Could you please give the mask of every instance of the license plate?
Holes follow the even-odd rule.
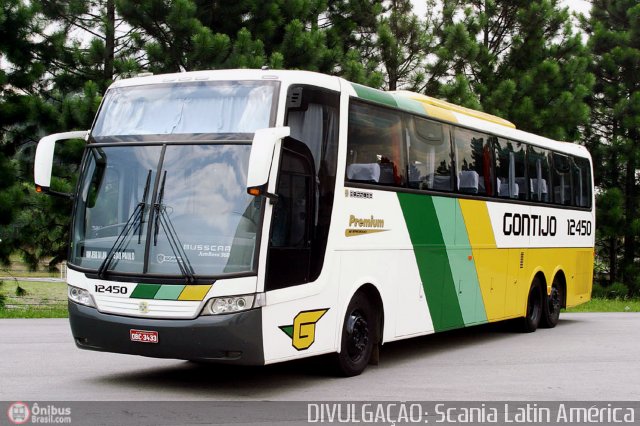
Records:
[[[130,329],[130,339],[132,342],[151,343],[159,343],[158,332],[156,331],[152,331],[142,330]]]

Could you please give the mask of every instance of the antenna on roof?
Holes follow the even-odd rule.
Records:
[[[264,64],[261,68],[261,70],[265,71],[270,70],[269,66],[265,65]]]

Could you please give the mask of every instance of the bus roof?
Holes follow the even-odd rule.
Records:
[[[397,97],[403,97],[423,103],[425,107],[431,110],[432,114],[435,113],[434,109],[440,109],[446,111],[453,111],[481,119],[490,122],[513,128],[517,128],[514,124],[497,116],[457,105],[449,102],[413,92],[400,90],[402,91],[388,92]]]
[[[208,70],[137,77],[115,81],[110,87],[117,87],[169,83],[182,83],[218,80],[277,80],[287,84],[304,84],[315,85],[333,90],[340,90],[340,87],[348,87],[352,96],[398,109],[414,113],[493,134],[497,136],[534,144],[544,148],[558,150],[567,153],[590,157],[589,153],[583,146],[573,143],[561,142],[516,129],[514,124],[499,117],[453,104],[442,100],[407,91],[383,91],[347,81],[339,77],[308,71],[284,70],[259,70],[237,69],[235,70]]]

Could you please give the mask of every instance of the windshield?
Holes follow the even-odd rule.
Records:
[[[188,265],[192,274],[199,277],[255,271],[256,237],[261,216],[261,199],[246,194],[246,177],[251,146],[247,143],[209,145],[180,143],[180,144],[133,146],[114,145],[88,148],[76,204],[70,264],[96,271],[105,266],[105,258],[111,257],[107,268],[109,273],[151,274],[185,276],[183,268]]]
[[[151,135],[202,134],[250,134],[261,128],[269,127],[274,109],[274,94],[278,86],[278,82],[250,81],[224,81],[222,82],[198,82],[159,84],[113,88],[107,92],[91,135],[97,142],[106,137]]]

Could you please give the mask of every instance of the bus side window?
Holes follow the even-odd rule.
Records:
[[[525,144],[499,138],[492,138],[494,141],[494,152],[496,176],[496,192],[499,197],[523,200],[527,200],[527,189],[525,159]]]
[[[417,117],[408,116],[407,121],[407,146],[409,156],[408,179],[408,187],[416,189],[424,189],[444,191],[453,191],[453,172],[449,128],[443,124]]]
[[[570,161],[569,157],[558,153],[552,153],[552,164],[553,200],[555,204],[568,205],[573,205],[572,197],[571,174]]]
[[[526,162],[526,144],[519,142],[510,141],[513,147],[515,182],[517,186],[517,194],[516,198],[520,200],[528,200],[528,192],[527,188],[528,186]]]
[[[548,161],[549,151],[537,147],[529,146],[527,157],[528,159],[528,173],[530,193],[530,199],[533,201],[549,202],[550,174]]]
[[[495,192],[494,187],[495,185],[493,177],[494,173],[492,165],[492,149],[489,139],[486,135],[464,129],[456,128],[454,132],[454,153],[458,183],[457,187],[459,192],[462,193],[493,196]]]
[[[393,186],[405,186],[406,176],[406,157],[402,122],[400,113],[384,108],[363,103],[352,99],[350,102],[349,115],[346,177],[348,181]]]
[[[573,195],[574,205],[580,207],[591,207],[591,186],[590,165],[588,160],[578,157],[573,157],[571,162],[572,164],[573,188]]]

